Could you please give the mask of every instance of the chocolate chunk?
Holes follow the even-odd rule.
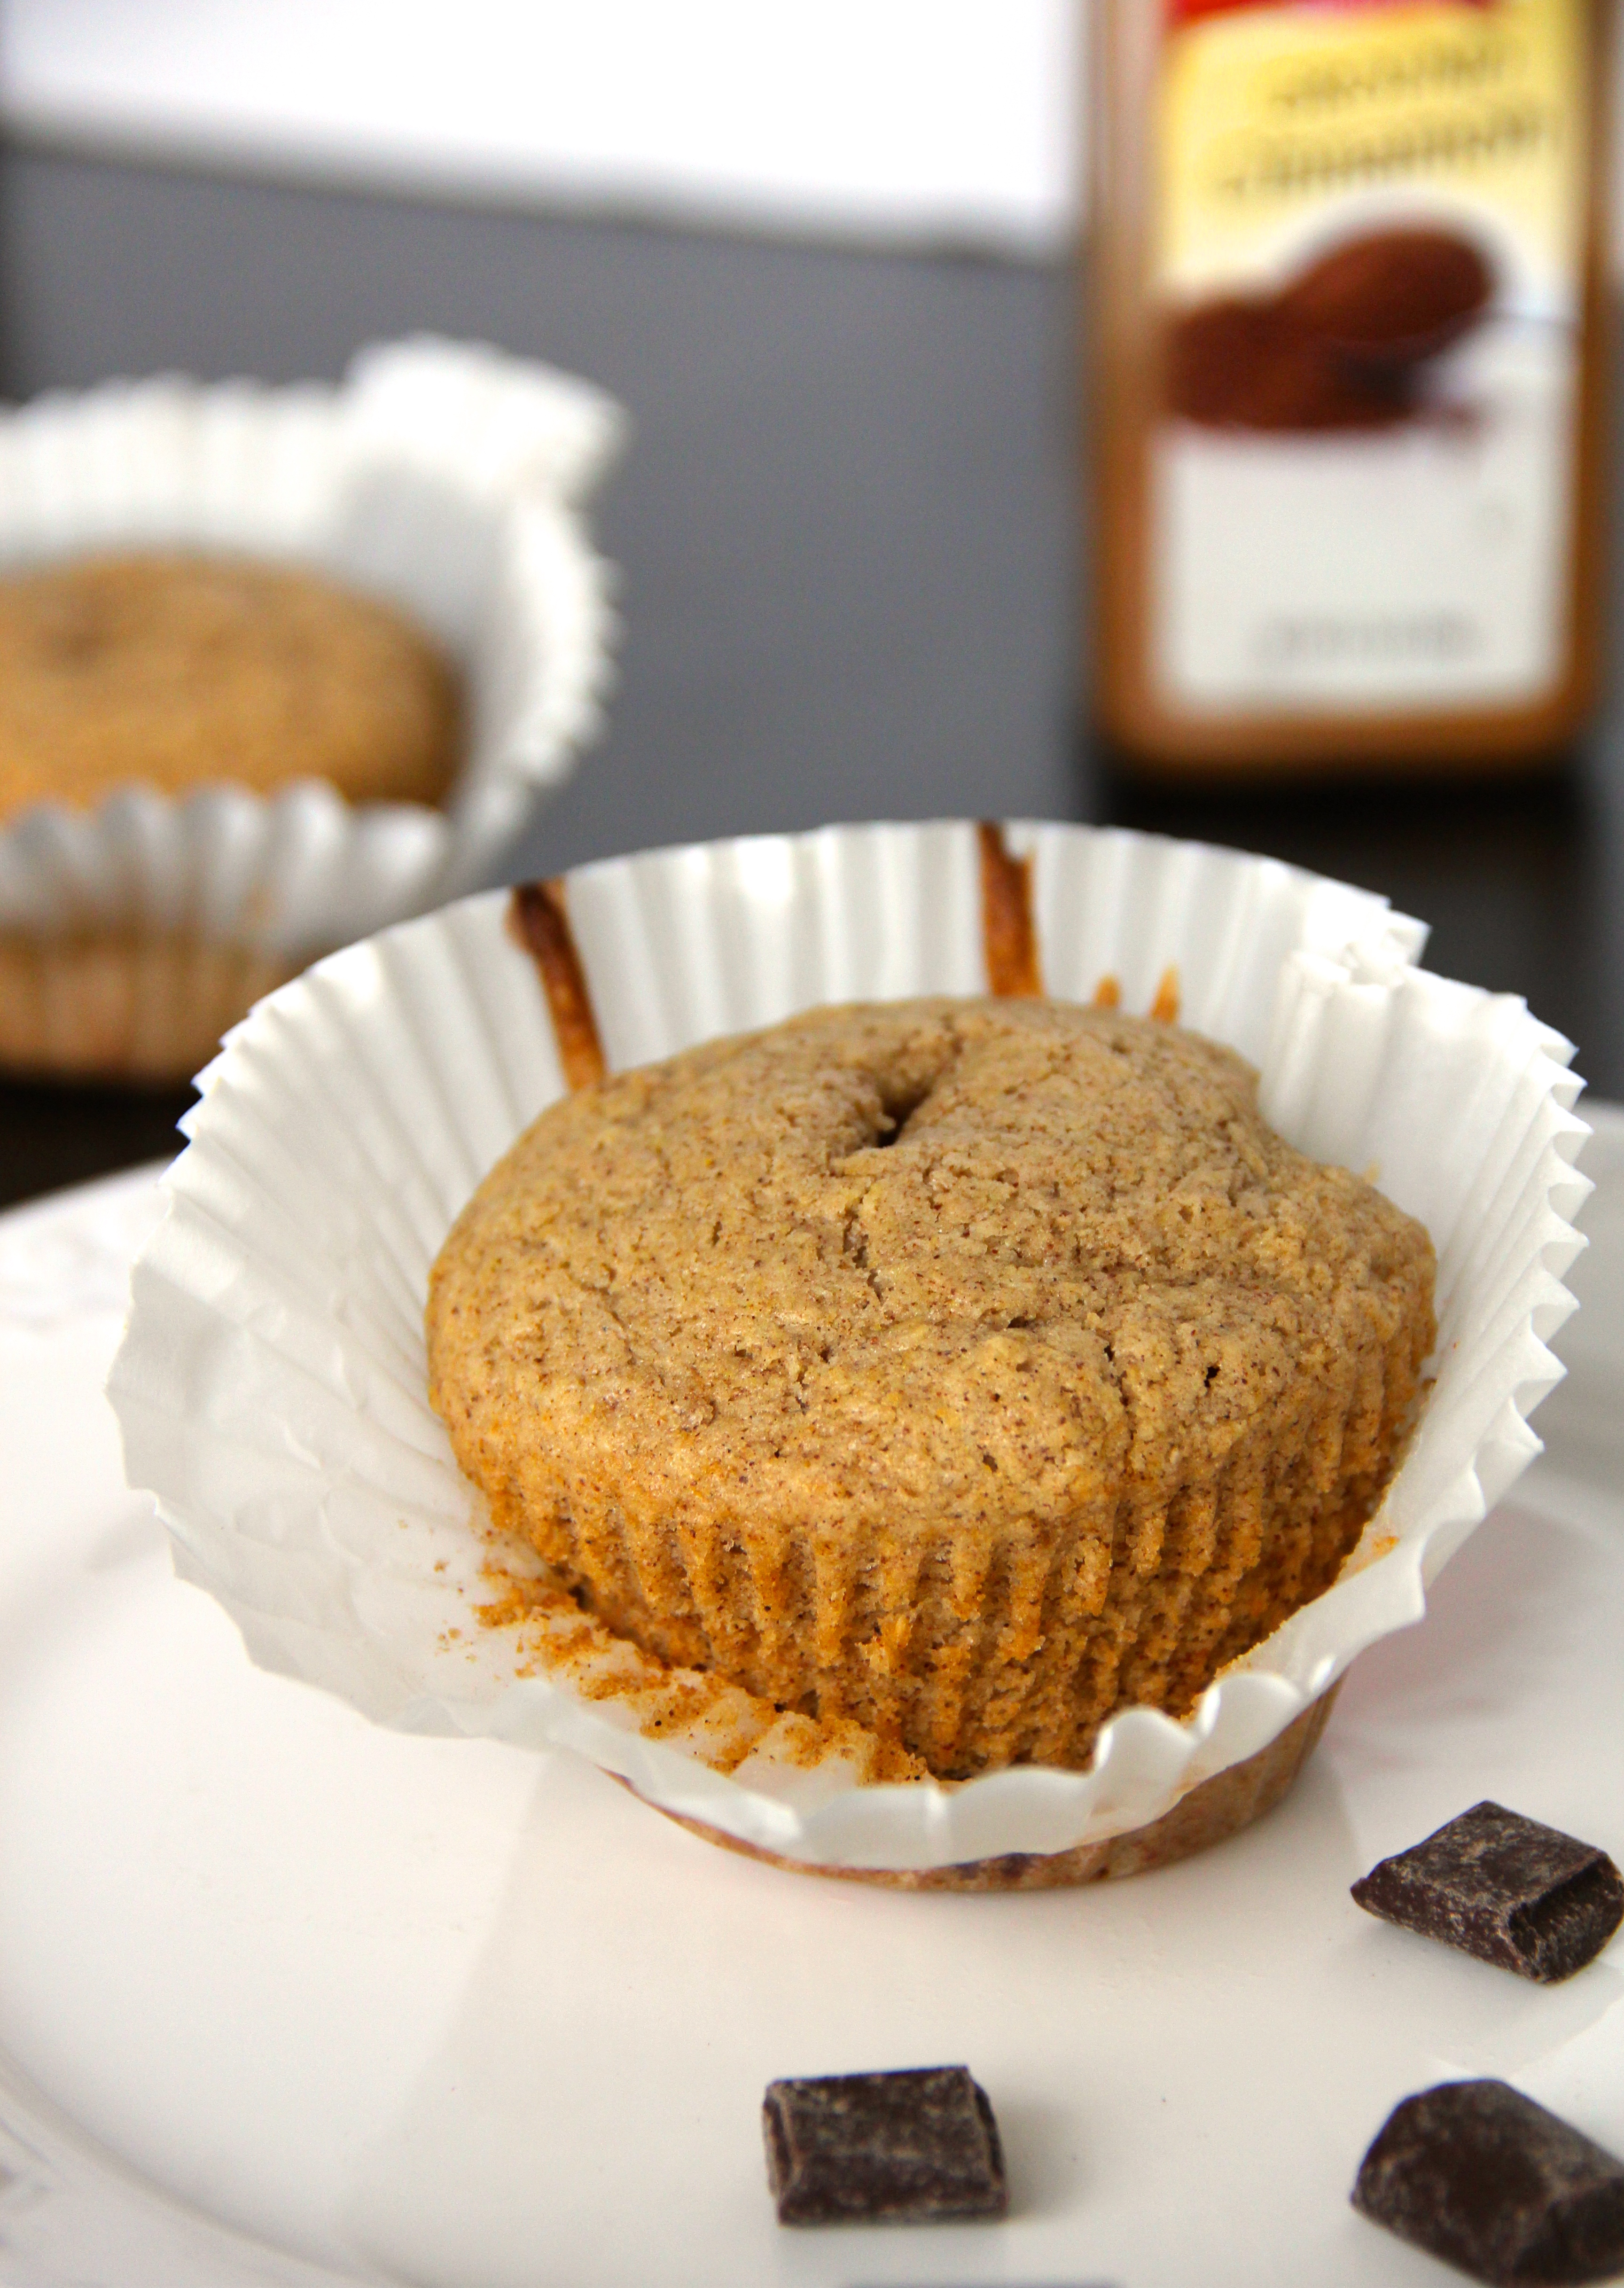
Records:
[[[958,2066],[776,2081],[768,2085],[762,2109],[768,2175],[781,2223],[899,2220],[916,2221],[1003,2215],[1008,2205],[1000,2143],[990,2101],[966,2068]]]
[[[1562,2120],[1501,2081],[1489,2079],[1438,2085],[1405,2100],[1391,2114],[1364,2158],[1351,2198],[1357,2209],[1412,2243],[1483,2281],[1525,2287],[1602,2280],[1624,2269],[1624,2165]]]
[[[1405,1852],[1384,1860],[1352,1887],[1352,1897],[1371,1913],[1541,1982],[1556,1982],[1591,1962],[1624,1919],[1624,1879],[1605,1852],[1485,1800]]]

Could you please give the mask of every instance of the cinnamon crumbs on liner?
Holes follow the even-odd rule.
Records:
[[[672,1667],[610,1630],[554,1582],[508,1574],[493,1555],[482,1570],[498,1594],[473,1609],[482,1628],[515,1631],[519,1640],[516,1674],[549,1676],[590,1703],[615,1702],[631,1712],[641,1735],[676,1745],[723,1775],[732,1775],[751,1755],[766,1750],[776,1764],[806,1770],[838,1760],[866,1784],[924,1778],[923,1763],[894,1743],[885,1743],[848,1720],[823,1721],[798,1712],[786,1712],[710,1672]]]

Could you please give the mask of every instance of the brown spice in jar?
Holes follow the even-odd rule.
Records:
[[[1388,427],[1410,417],[1415,392],[1409,376],[1365,371],[1315,339],[1272,299],[1233,298],[1200,304],[1171,320],[1166,339],[1166,394],[1170,411],[1202,425],[1265,431],[1308,432]]]
[[[1429,357],[1453,344],[1482,316],[1493,295],[1493,281],[1488,262],[1477,246],[1460,234],[1431,228],[1393,228],[1349,240],[1311,264],[1279,298],[1279,307],[1298,327],[1350,357],[1409,362]]]
[[[1459,234],[1437,230],[1397,228],[1354,238],[1319,258],[1275,296],[1216,298],[1176,314],[1166,325],[1165,356],[1166,401],[1172,412],[1204,425],[1280,433],[1385,428],[1414,417],[1420,409],[1421,369],[1481,317],[1493,294],[1493,276],[1481,250]]]

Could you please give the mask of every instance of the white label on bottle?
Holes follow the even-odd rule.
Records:
[[[1535,704],[1560,685],[1567,665],[1592,36],[1587,0],[1165,0],[1148,383],[1155,397],[1150,600],[1153,676],[1167,701],[1206,713],[1449,711]]]
[[[1570,328],[1512,318],[1492,323],[1451,357],[1426,417],[1383,430],[1282,436],[1168,422],[1158,430],[1152,470],[1157,563],[1153,637],[1158,679],[1170,696],[1194,707],[1246,710],[1329,706],[1378,711],[1535,701],[1550,689],[1564,656],[1576,360]]]

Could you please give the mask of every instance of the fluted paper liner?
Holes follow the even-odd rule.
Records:
[[[1546,1342],[1572,1307],[1561,1276],[1581,1243],[1569,1220],[1589,1187],[1572,1165],[1582,1136],[1568,1045],[1515,1001],[1431,976],[1413,966],[1424,932],[1377,898],[1267,861],[1115,830],[1014,825],[1008,840],[1031,858],[1039,950],[1050,991],[1085,1000],[1109,977],[1128,1009],[1146,1009],[1173,973],[1187,1022],[1259,1064],[1264,1114],[1300,1148],[1363,1171],[1431,1230],[1439,1260],[1437,1383],[1401,1468],[1338,1582],[1215,1681],[1186,1722],[1134,1708],[1106,1725],[1087,1772],[1018,1767],[962,1784],[865,1784],[863,1737],[834,1736],[809,1756],[807,1723],[728,1692],[691,1695],[612,1645],[563,1668],[533,1657],[539,1633],[582,1629],[574,1609],[494,1626],[479,1503],[427,1402],[422,1318],[429,1268],[452,1220],[488,1167],[564,1084],[542,989],[494,894],[472,899],[334,956],[260,1005],[207,1072],[160,1227],[134,1268],[131,1319],[110,1381],[132,1484],[155,1490],[182,1569],[221,1599],[262,1665],[310,1680],[396,1727],[571,1746],[673,1815],[794,1863],[923,1871],[1006,1855],[1068,1853],[1143,1827],[1300,1723],[1365,1644],[1421,1617],[1429,1578],[1540,1447],[1525,1418],[1561,1371]],[[567,878],[568,906],[610,1067],[620,1068],[822,1002],[987,989],[973,826],[844,828],[673,850],[583,868]]]
[[[75,552],[147,547],[203,547],[307,566],[394,601],[438,638],[463,667],[468,697],[466,757],[447,806],[346,803],[329,785],[306,782],[265,796],[221,786],[179,798],[132,787],[82,813],[44,803],[0,827],[0,930],[41,943],[119,933],[236,946],[279,972],[489,879],[598,726],[614,628],[607,568],[589,544],[580,506],[617,445],[623,424],[613,402],[585,384],[479,346],[420,339],[363,352],[341,386],[198,385],[173,377],[46,397],[0,418],[0,566],[13,568]]]

